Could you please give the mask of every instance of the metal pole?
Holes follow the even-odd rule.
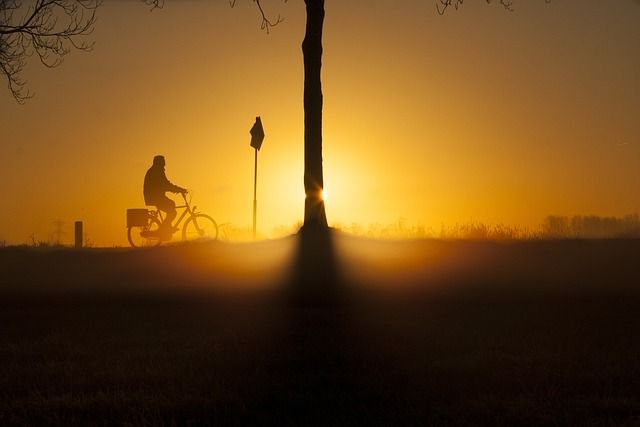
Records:
[[[83,244],[83,225],[82,221],[76,221],[75,224],[75,247],[78,248],[82,248]]]
[[[254,168],[254,189],[253,212],[253,239],[256,240],[257,218],[257,159],[258,151],[259,150],[255,149]]]

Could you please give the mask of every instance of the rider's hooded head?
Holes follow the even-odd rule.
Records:
[[[164,167],[165,165],[165,160],[164,156],[160,155],[156,155],[153,160],[153,167]]]

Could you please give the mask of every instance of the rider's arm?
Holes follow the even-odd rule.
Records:
[[[185,193],[186,189],[183,188],[176,185],[172,183],[166,178],[166,175],[163,171],[162,176],[164,183],[165,191],[169,191],[175,193]]]

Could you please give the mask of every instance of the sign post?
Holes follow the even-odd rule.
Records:
[[[261,118],[258,116],[253,126],[250,131],[251,137],[251,141],[250,146],[254,148],[255,152],[254,159],[254,188],[253,211],[253,239],[256,240],[257,222],[257,164],[258,152],[260,149],[263,142],[265,136],[262,124]]]

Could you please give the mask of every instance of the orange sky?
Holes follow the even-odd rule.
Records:
[[[350,2],[326,0],[324,69],[324,161],[329,223],[392,223],[399,219],[437,229],[442,225],[471,221],[535,226],[548,214],[623,215],[640,211],[640,7],[632,1],[518,1],[514,13],[505,12],[496,4],[466,3],[460,11],[438,17],[432,0]],[[304,29],[304,6],[302,0],[264,0],[265,9],[286,19],[268,35],[261,31],[254,3],[243,0],[232,10],[227,2],[167,0],[164,10],[151,12],[136,0],[104,1],[93,37],[97,45],[92,53],[71,52],[61,67],[48,71],[32,60],[25,75],[36,97],[19,106],[6,90],[0,91],[0,170],[4,199],[0,214],[0,239],[13,243],[50,239],[54,220],[65,220],[70,243],[73,221],[81,218],[94,246],[126,245],[125,208],[142,206],[142,179],[155,154],[165,154],[169,180],[193,190],[194,202],[221,222],[250,228],[252,219],[253,155],[248,132],[256,115],[261,115],[267,135],[259,159],[259,232],[269,238],[277,226],[293,226],[303,215],[302,40]]]

